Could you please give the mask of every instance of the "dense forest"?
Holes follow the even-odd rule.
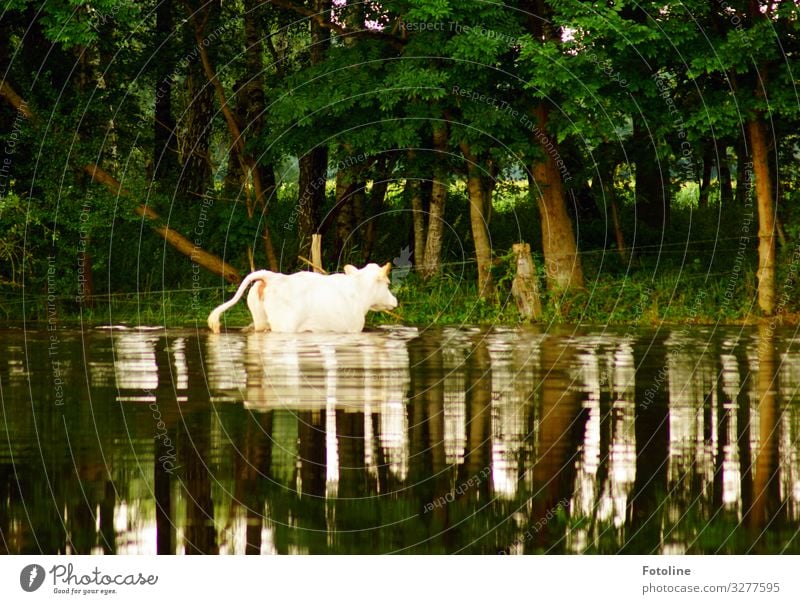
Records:
[[[794,287],[800,262],[800,105],[793,66],[800,65],[800,3],[747,0],[618,1],[525,0],[501,2],[434,0],[239,0],[233,1],[5,0],[0,25],[0,319],[102,314],[126,299],[138,311],[144,298],[199,320],[253,267],[289,272],[308,269],[313,234],[321,234],[323,266],[331,272],[351,263],[394,261],[398,312],[405,321],[519,319],[512,282],[520,270],[519,242],[531,245],[533,287],[540,292],[543,309],[525,312],[545,321],[736,320],[764,316],[793,321],[800,309]]]

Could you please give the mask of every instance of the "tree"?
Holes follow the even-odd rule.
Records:
[[[558,151],[558,144],[550,132],[551,90],[557,86],[557,78],[538,76],[529,84],[532,89],[531,110],[532,136],[539,148],[537,158],[533,161],[529,181],[534,188],[539,207],[542,235],[542,243],[548,286],[554,291],[561,291],[584,288],[583,273],[573,228],[567,212],[562,169],[564,165]],[[548,25],[553,15],[552,7],[542,0],[532,0],[520,3],[526,15],[526,27],[529,36],[525,41],[527,48],[523,47],[523,57],[530,60],[529,70],[536,70],[538,61],[532,59],[557,52],[563,34]]]

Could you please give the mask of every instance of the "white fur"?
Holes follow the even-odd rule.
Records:
[[[370,310],[389,310],[397,307],[397,300],[389,290],[389,264],[382,268],[376,264],[370,264],[361,269],[346,265],[344,274],[323,275],[310,272],[301,272],[289,275],[264,271],[256,271],[245,278],[232,299],[213,310],[208,318],[209,329],[218,334],[220,329],[220,314],[238,302],[247,287],[255,283],[249,292],[247,302],[252,316],[255,331],[271,330],[276,332],[293,333],[305,331],[351,333],[359,332],[363,329],[366,313]]]
[[[249,274],[242,282],[233,298],[227,302],[215,308],[209,315],[207,322],[210,329],[215,333],[220,333],[220,318],[221,314],[236,304],[239,300],[247,288],[255,281],[263,280],[266,282],[267,277],[277,274],[265,270],[261,270]],[[251,303],[250,296],[248,296],[248,304],[254,317],[254,328],[257,324],[256,313],[253,313],[253,306]],[[253,288],[250,293],[257,292],[257,288]]]

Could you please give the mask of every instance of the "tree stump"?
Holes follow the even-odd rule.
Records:
[[[516,273],[512,283],[511,292],[515,299],[520,314],[527,319],[537,320],[541,319],[542,311],[538,283],[535,267],[529,243],[519,243],[512,246],[512,251],[516,260]]]

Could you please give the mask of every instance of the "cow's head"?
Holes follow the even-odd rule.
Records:
[[[348,264],[344,268],[345,274],[352,276],[358,280],[359,286],[359,292],[369,309],[373,311],[381,311],[395,309],[399,303],[396,298],[389,290],[390,280],[389,276],[392,268],[391,262],[381,267],[373,262],[360,269]]]

